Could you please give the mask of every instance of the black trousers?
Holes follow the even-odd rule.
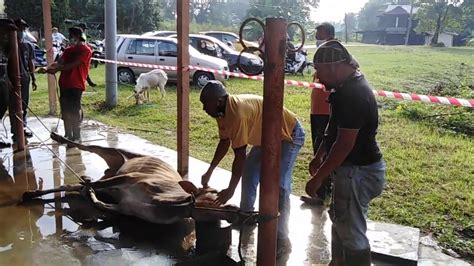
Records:
[[[325,131],[329,120],[329,115],[311,114],[310,119],[313,150],[315,155],[323,140]],[[332,184],[330,179],[328,177],[324,182],[316,193],[319,198],[323,200],[330,196]]]
[[[22,109],[23,115],[22,113],[23,124],[26,125],[27,123],[27,115],[29,103],[30,93],[30,76],[27,74],[23,75],[21,75],[21,80],[20,78],[21,86]],[[13,110],[17,109],[16,108],[16,95],[13,91],[10,95],[11,99],[10,105],[11,111],[10,110],[11,130],[11,134],[16,135],[14,131],[16,121]],[[12,90],[14,89],[13,87]]]
[[[65,133],[65,137],[74,140],[80,140],[80,124],[82,120],[82,110],[81,108],[82,90],[78,88],[60,88],[60,105],[62,117],[64,123]]]
[[[11,134],[16,135],[14,131],[16,129],[15,125],[16,121],[14,110],[16,110],[16,96],[13,90],[14,88],[9,85],[6,81],[0,81],[0,118],[2,118],[10,107],[9,113],[11,129]],[[26,118],[28,109],[29,101],[29,95],[30,95],[29,91],[30,79],[29,75],[21,75],[21,87],[22,105],[22,109],[23,113],[22,117],[24,125],[28,124]]]

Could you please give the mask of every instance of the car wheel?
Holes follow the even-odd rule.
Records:
[[[193,81],[195,85],[196,85],[200,88],[202,88],[206,85],[209,80],[214,80],[214,76],[210,73],[206,72],[196,72],[193,77]]]
[[[132,70],[127,68],[121,68],[117,70],[118,81],[119,83],[132,84],[134,84],[135,80],[134,74]]]

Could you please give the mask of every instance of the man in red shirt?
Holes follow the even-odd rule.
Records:
[[[47,69],[47,73],[53,74],[57,72],[61,72],[59,80],[60,94],[60,105],[65,131],[65,137],[73,141],[81,141],[80,133],[81,113],[81,99],[83,91],[85,91],[85,83],[88,75],[90,62],[92,55],[92,51],[86,44],[86,40],[85,35],[81,29],[77,27],[73,27],[68,29],[71,46],[66,48],[58,62]]]

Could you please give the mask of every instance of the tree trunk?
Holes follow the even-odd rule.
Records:
[[[132,11],[129,27],[128,31],[129,33],[132,32],[133,22],[134,24],[135,17],[136,3],[135,5],[134,1],[132,1]]]
[[[409,16],[408,21],[407,31],[405,41],[405,45],[408,45],[409,43],[409,39],[411,31],[412,23],[412,18],[413,10],[414,0],[412,0],[411,3],[410,12]]]
[[[441,25],[441,22],[442,10],[441,10],[438,16],[438,18],[436,24],[435,33],[434,31],[433,38],[431,40],[431,45],[434,45],[438,43],[438,37]]]
[[[440,10],[439,15],[437,20],[436,25],[435,31],[433,37],[431,41],[431,45],[437,44],[438,43],[438,39],[441,28],[445,21],[447,17],[447,14],[449,10],[449,6],[447,2],[444,10],[442,9]],[[443,12],[443,10],[444,11],[444,15]]]

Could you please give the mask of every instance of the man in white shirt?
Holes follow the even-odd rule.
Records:
[[[59,32],[57,27],[53,27],[52,30],[52,39],[53,43],[56,42],[59,44],[62,44],[66,38],[64,35]]]

